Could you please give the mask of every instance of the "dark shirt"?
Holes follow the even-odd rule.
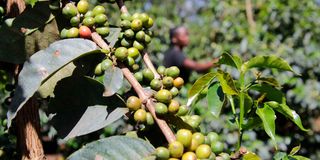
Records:
[[[164,61],[163,63],[165,67],[176,66],[180,69],[180,77],[181,77],[186,81],[188,81],[191,73],[191,70],[185,67],[184,67],[183,63],[186,58],[186,55],[181,51],[177,48],[173,47],[171,47],[165,52],[164,57]]]

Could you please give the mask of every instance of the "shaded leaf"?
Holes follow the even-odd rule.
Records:
[[[260,82],[266,83],[272,86],[279,87],[280,87],[280,84],[279,83],[275,78],[271,77],[259,77],[261,78],[256,79]]]
[[[279,103],[285,103],[286,101],[286,99],[283,93],[279,90],[270,85],[266,84],[255,84],[257,85],[252,85],[250,88],[250,89],[258,91],[263,94],[264,93],[266,93],[266,96],[268,100],[275,101]]]
[[[208,73],[197,79],[196,81],[188,92],[188,99],[192,98],[196,95],[200,93],[204,88],[208,87],[208,86],[212,80],[216,77],[216,73],[211,72],[209,73]]]
[[[113,47],[117,41],[120,33],[121,32],[121,28],[112,27],[108,28],[110,29],[110,32],[108,36],[104,38],[108,43],[110,47]]]
[[[242,63],[242,62],[241,58],[235,55],[233,55],[233,56],[228,53],[223,53],[221,56],[220,60],[219,61],[220,64],[223,64],[231,66],[240,70]]]
[[[226,105],[226,98],[219,83],[215,83],[215,84],[209,87],[207,95],[208,107],[208,108],[212,115],[216,116],[214,117],[219,117],[222,107]]]
[[[277,148],[276,144],[275,135],[275,122],[276,116],[275,118],[275,113],[272,108],[265,104],[263,108],[257,108],[256,113],[260,118],[262,120],[263,126],[265,131],[271,139],[275,146],[275,148]]]
[[[195,130],[190,126],[190,125],[185,122],[178,116],[172,115],[173,114],[168,114],[160,118],[163,118],[167,123],[172,125],[176,127],[178,129],[187,129],[193,131]]]
[[[116,67],[111,67],[107,69],[104,74],[104,78],[103,83],[105,87],[105,91],[104,91],[103,95],[107,97],[110,96],[114,95],[122,86],[123,82],[123,74],[120,68]]]
[[[224,93],[228,95],[237,95],[238,93],[237,89],[236,88],[235,84],[230,74],[227,73],[220,70],[219,70],[216,75],[217,75],[217,79],[219,80],[221,86]]]
[[[255,116],[253,117],[251,117],[246,120],[245,123],[241,125],[243,130],[247,130],[255,128],[261,126],[262,122],[260,118]]]
[[[74,60],[83,55],[95,53],[97,46],[92,41],[80,39],[69,39],[65,40],[61,40],[51,44],[47,49],[39,51],[32,56],[29,60],[25,62],[23,68],[20,73],[18,79],[18,83],[11,105],[9,106],[8,117],[8,128],[11,124],[11,120],[16,116],[16,114],[20,109],[33,94],[37,91],[41,84],[45,82],[51,76],[57,71],[70,62]]]
[[[84,77],[72,76],[73,77],[68,77],[58,82],[54,92],[54,98],[50,100],[49,106],[49,110],[50,114],[55,114],[55,115],[50,122],[54,127],[57,131],[59,135],[66,139],[90,133],[100,129],[112,123],[122,117],[128,110],[124,102],[120,98],[116,96],[110,97],[103,97],[102,94],[104,90],[104,86],[97,81],[88,77]]]
[[[257,155],[255,153],[249,152],[243,155],[243,160],[261,160],[261,158]]]
[[[97,155],[100,159],[117,160],[139,160],[143,159],[148,160],[155,160],[155,157],[153,156],[155,149],[151,144],[141,139],[128,137],[124,136],[114,136],[112,137],[98,140],[90,143],[86,145],[82,148],[75,152],[66,159],[71,160],[88,160],[97,159]]]
[[[281,58],[278,57],[274,55],[261,55],[254,57],[248,61],[243,64],[241,68],[242,72],[246,72],[249,69],[257,67],[260,68],[275,68],[281,70],[294,72],[293,70],[287,62]]]
[[[87,75],[92,75],[92,73],[96,65],[101,61],[101,57],[105,56],[105,54],[103,53],[98,54],[98,51],[97,54],[93,54],[85,55],[70,63],[63,67],[52,75],[48,80],[43,83],[38,90],[38,92],[42,98],[45,98],[53,94],[54,89],[57,82],[64,78],[68,77],[72,75],[82,76]]]
[[[297,153],[300,149],[301,147],[301,145],[299,145],[295,147],[290,151],[289,155],[293,155]]]
[[[285,104],[280,104],[276,102],[272,101],[267,102],[265,103],[274,109],[278,112],[282,114],[286,117],[288,118],[298,126],[301,130],[305,131],[309,131],[309,130],[304,128],[302,124],[300,116],[296,113],[297,112],[291,109]]]

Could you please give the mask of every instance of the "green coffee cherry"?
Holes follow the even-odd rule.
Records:
[[[167,114],[168,110],[167,106],[165,104],[161,103],[156,103],[155,106],[155,110],[156,114],[161,116]]]

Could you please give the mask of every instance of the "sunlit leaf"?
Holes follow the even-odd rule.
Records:
[[[241,68],[242,71],[245,72],[249,69],[257,67],[260,68],[275,68],[281,70],[294,72],[293,70],[287,62],[281,58],[278,57],[274,55],[261,55],[254,57],[248,61],[243,64]]]
[[[219,81],[221,86],[224,93],[228,95],[237,95],[238,93],[237,89],[233,80],[230,74],[227,73],[220,70],[216,73],[217,78]]]
[[[274,144],[275,148],[277,148],[275,137],[275,120],[276,118],[275,113],[272,108],[265,104],[263,108],[257,108],[256,113],[260,118],[262,120],[263,126],[265,131],[271,139]]]
[[[210,83],[216,76],[216,73],[211,72],[209,73],[208,73],[204,75],[198,79],[197,80],[193,85],[189,91],[188,92],[188,99],[192,98],[196,95],[200,93],[203,89],[207,87]]]
[[[301,147],[301,145],[299,145],[295,147],[290,151],[289,155],[293,155],[297,153],[300,149]]]
[[[8,126],[12,125],[11,124],[11,120],[16,116],[16,114],[26,102],[29,98],[33,96],[40,86],[43,83],[55,73],[63,67],[69,63],[73,61],[82,56],[95,53],[101,53],[96,51],[97,47],[96,44],[91,41],[82,39],[66,39],[68,40],[63,40],[53,43],[47,48],[38,52],[31,56],[29,60],[24,63],[23,68],[19,75],[18,80],[18,84],[11,104],[7,115],[8,117]]]
[[[222,108],[226,103],[226,99],[221,87],[219,83],[215,83],[215,84],[209,87],[207,95],[208,107],[208,111],[210,111],[212,115],[216,116],[214,117],[219,117]]]
[[[243,155],[243,160],[261,160],[261,158],[257,155],[255,153],[249,152]]]
[[[223,64],[231,66],[240,70],[241,64],[242,66],[242,61],[240,57],[236,55],[231,55],[228,53],[223,53],[221,56],[220,60],[219,61],[220,64]]]
[[[296,113],[297,112],[291,109],[285,104],[280,104],[276,102],[272,101],[267,102],[265,103],[274,109],[278,112],[282,114],[286,117],[288,118],[298,126],[301,130],[305,131],[309,131],[309,130],[303,127],[300,116]]]
[[[148,142],[141,139],[124,136],[114,136],[112,137],[98,140],[90,143],[86,145],[71,155],[66,159],[71,160],[91,160],[95,159],[98,160],[102,159],[115,160],[143,160],[141,159],[150,160],[155,160],[154,154],[155,148]]]

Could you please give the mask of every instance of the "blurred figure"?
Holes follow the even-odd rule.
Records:
[[[208,71],[211,67],[213,67],[217,66],[217,62],[219,61],[219,58],[214,58],[212,61],[204,63],[197,62],[191,59],[187,58],[185,52],[184,54],[183,50],[189,43],[189,34],[187,28],[182,26],[181,26],[171,29],[170,30],[170,45],[169,49],[165,52],[164,58],[164,62],[163,63],[165,67],[176,66],[180,69],[180,76],[186,81],[188,81],[192,70],[199,72],[204,72]]]

